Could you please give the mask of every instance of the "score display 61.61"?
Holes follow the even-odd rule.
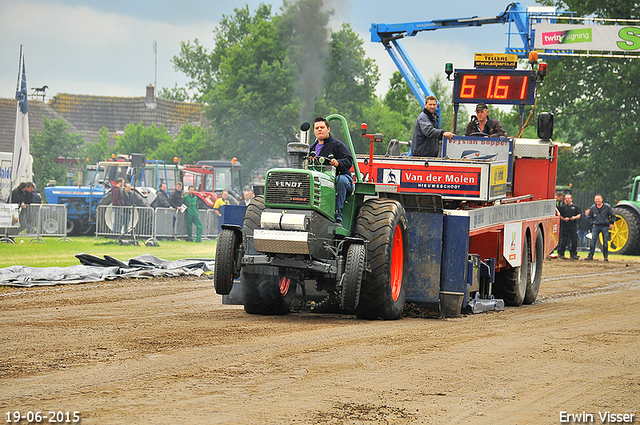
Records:
[[[530,105],[534,103],[536,77],[535,72],[518,70],[490,70],[477,69],[473,70],[456,70],[454,77],[454,84],[453,103],[475,103],[482,102],[496,104],[520,104]]]

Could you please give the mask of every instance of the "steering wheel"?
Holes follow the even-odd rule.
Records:
[[[477,136],[475,137],[488,137],[490,136],[485,133],[481,132],[474,132],[469,135],[469,137]]]

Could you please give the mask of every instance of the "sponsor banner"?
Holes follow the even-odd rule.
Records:
[[[505,223],[504,230],[503,251],[503,255],[512,267],[519,267],[522,263],[521,252],[522,254],[522,222]]]
[[[488,161],[509,161],[510,143],[511,139],[506,140],[502,140],[491,138],[468,138],[460,136],[456,136],[450,140],[446,140],[446,156],[455,159],[476,159]]]
[[[491,173],[490,188],[489,195],[491,199],[506,195],[507,189],[507,184],[508,168],[507,163],[503,165],[493,166],[491,169]]]
[[[418,191],[425,193],[435,193],[444,195],[461,196],[469,196],[476,197],[480,196],[482,167],[455,167],[444,169],[433,168],[432,169],[399,169],[379,168],[377,178],[380,183],[391,184],[398,184],[400,192]]]
[[[534,49],[551,49],[590,50],[635,53],[640,52],[640,26],[624,25],[580,25],[558,24],[538,23],[535,31]]]
[[[510,69],[516,69],[517,66],[518,56],[517,54],[510,54],[504,53],[500,54],[494,53],[475,53],[474,58],[474,68],[487,68]]]
[[[19,226],[19,205],[15,204],[2,204],[0,207],[0,228],[14,228]]]

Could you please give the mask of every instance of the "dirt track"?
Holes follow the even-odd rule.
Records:
[[[640,262],[582,262],[546,260],[540,296],[534,305],[453,319],[406,318],[395,322],[362,321],[351,316],[296,313],[283,317],[247,316],[240,306],[223,306],[210,280],[132,280],[28,289],[0,288],[0,392],[1,422],[7,421],[7,411],[43,411],[79,411],[82,424],[106,423],[343,424],[418,424],[422,423],[525,424],[561,424],[561,412],[593,414],[593,423],[601,423],[597,412],[630,413],[637,424],[640,407]]]

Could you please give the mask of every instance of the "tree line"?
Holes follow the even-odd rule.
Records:
[[[368,152],[368,144],[360,136],[360,123],[367,122],[370,130],[385,133],[385,139],[410,140],[416,118],[422,109],[398,72],[392,76],[387,93],[381,98],[374,94],[380,77],[376,62],[366,56],[363,41],[346,22],[336,30],[329,29],[330,12],[320,0],[299,0],[295,2],[286,1],[276,14],[268,4],[261,4],[252,12],[248,6],[234,9],[234,14],[223,17],[213,32],[214,48],[206,49],[197,39],[181,42],[181,51],[172,61],[176,70],[184,73],[189,80],[185,87],[162,88],[158,96],[173,100],[198,102],[203,105],[209,126],[185,125],[175,140],[164,127],[129,124],[113,149],[109,148],[106,128],[93,143],[83,145],[82,140],[64,129],[64,122],[48,121],[42,133],[34,136],[32,152],[38,167],[38,179],[65,178],[65,166],[49,165],[52,153],[46,146],[54,139],[67,137],[64,150],[96,163],[112,154],[147,153],[146,157],[171,162],[176,155],[184,163],[200,160],[237,157],[247,171],[264,170],[286,158],[286,144],[295,140],[300,123],[337,112],[347,118],[356,152]],[[535,118],[538,111],[549,111],[555,114],[555,140],[568,143],[573,149],[563,149],[558,160],[558,186],[571,186],[576,190],[597,186],[604,189],[605,198],[611,202],[625,198],[631,178],[640,173],[638,143],[638,118],[640,90],[640,63],[631,59],[563,58],[548,60],[549,74],[541,86],[532,125],[525,130],[522,137],[535,137]],[[582,16],[639,18],[638,3],[613,0],[542,0],[542,4],[558,6],[560,10],[571,10]],[[442,106],[441,128],[451,128],[451,86],[440,76],[433,76],[428,82]],[[518,134],[520,116],[517,107],[510,111],[490,107],[490,116],[500,119],[508,135]],[[464,128],[470,116],[461,108],[458,129]],[[384,153],[386,145],[376,144],[376,154]],[[345,140],[339,131],[336,137]]]

